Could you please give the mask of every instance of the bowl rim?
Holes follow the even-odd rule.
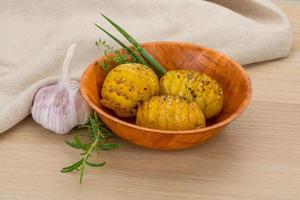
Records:
[[[81,77],[80,82],[80,90],[82,95],[88,104],[97,112],[101,115],[114,121],[115,122],[131,128],[138,129],[142,131],[158,133],[173,134],[192,134],[210,131],[224,126],[233,121],[243,113],[249,105],[252,98],[252,94],[253,92],[251,79],[243,67],[238,63],[234,60],[228,56],[222,53],[211,48],[206,47],[201,45],[188,42],[161,41],[157,41],[155,42],[146,42],[141,44],[142,46],[153,45],[172,45],[177,44],[191,48],[199,48],[203,49],[217,53],[230,60],[234,65],[241,73],[245,79],[247,87],[247,91],[245,99],[241,103],[237,111],[230,115],[225,119],[219,122],[209,126],[202,128],[187,130],[177,130],[175,131],[171,130],[167,130],[155,129],[139,126],[122,120],[107,113],[101,109],[95,104],[93,102],[88,96],[85,91],[83,84],[84,77],[86,77],[88,71],[94,67],[95,62],[106,56],[104,55],[98,58],[85,69]]]

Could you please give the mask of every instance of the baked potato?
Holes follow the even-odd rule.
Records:
[[[195,101],[198,105],[204,114],[206,119],[212,118],[220,113],[222,109],[223,103],[223,94],[221,86],[217,82],[217,81],[211,78],[206,74],[194,71],[186,70],[173,70],[168,72],[160,79],[160,95],[175,95],[182,96],[191,101]]]
[[[132,117],[136,115],[138,104],[144,101],[149,99],[153,96],[159,94],[159,82],[158,78],[151,68],[142,64],[132,63],[123,64],[116,67],[109,72],[106,77],[103,84],[101,93],[102,97],[101,102],[104,106],[113,110],[118,116],[123,117]]]
[[[155,96],[139,105],[137,113],[136,124],[138,125],[155,129],[168,130],[187,130],[205,127],[205,118],[202,112],[196,103],[188,101],[186,98],[179,96],[169,96],[165,95],[163,96]]]

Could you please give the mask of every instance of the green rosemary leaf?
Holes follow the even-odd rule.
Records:
[[[116,135],[114,133],[107,129],[103,129],[103,131],[102,132],[105,137],[116,137]]]
[[[65,140],[66,144],[67,144],[72,147],[78,149],[80,149],[80,147],[77,143],[73,142],[68,142],[70,141]]]
[[[122,146],[122,144],[120,143],[107,143],[99,145],[99,149],[100,148],[103,150],[109,150],[117,148]]]
[[[94,134],[96,134],[97,136],[98,132],[97,134],[99,127],[99,126],[97,122],[97,119],[95,119],[91,118],[91,122],[90,120],[92,128],[91,132],[92,131],[91,133]]]
[[[79,147],[81,147],[79,148],[85,151],[87,150],[85,146],[81,141],[78,135],[76,134],[75,133],[74,138],[75,144]]]
[[[67,167],[65,167],[60,171],[63,173],[70,172],[75,170],[83,163],[83,159],[82,159],[77,162]]]
[[[86,164],[92,167],[101,167],[105,165],[106,163],[107,162],[99,163],[95,163],[86,161]]]
[[[66,173],[76,170],[76,168],[70,168],[68,169],[62,169],[61,171],[62,173]]]
[[[89,149],[91,146],[91,144],[83,144],[83,146],[85,150],[85,151]]]

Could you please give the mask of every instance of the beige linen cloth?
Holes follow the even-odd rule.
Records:
[[[184,41],[196,43],[216,49],[232,57],[242,64],[248,64],[287,56],[292,44],[291,27],[286,17],[276,5],[268,0],[215,0],[211,1],[197,0],[65,0],[0,0],[0,134],[12,127],[30,114],[30,110],[35,93],[40,87],[54,82],[60,70],[68,45],[74,42],[78,43],[72,62],[72,77],[78,79],[87,65],[102,54],[102,50],[97,49],[94,43],[100,36],[109,42],[115,44],[92,24],[97,21],[109,30],[114,31],[105,21],[100,18],[99,12],[101,11],[121,25],[140,42],[153,41]]]

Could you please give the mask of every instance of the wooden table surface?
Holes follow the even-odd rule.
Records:
[[[185,199],[192,200],[207,199],[230,200],[234,199],[291,200],[300,199],[300,135],[300,71],[300,1],[293,0],[277,1],[289,17],[294,27],[294,48],[289,58],[252,65],[247,68],[253,82],[254,90],[254,95],[252,103],[246,113],[232,124],[218,137],[199,147],[182,151],[169,152],[150,150],[129,144],[120,149],[102,153],[97,159],[107,160],[107,165],[101,169],[92,169],[86,174],[83,185],[78,184],[79,178],[78,173],[63,174],[59,172],[60,168],[76,161],[79,157],[78,152],[64,144],[64,140],[72,136],[58,136],[50,133],[34,123],[30,116],[14,128],[0,136],[0,200],[70,199],[137,200],[162,200]]]

